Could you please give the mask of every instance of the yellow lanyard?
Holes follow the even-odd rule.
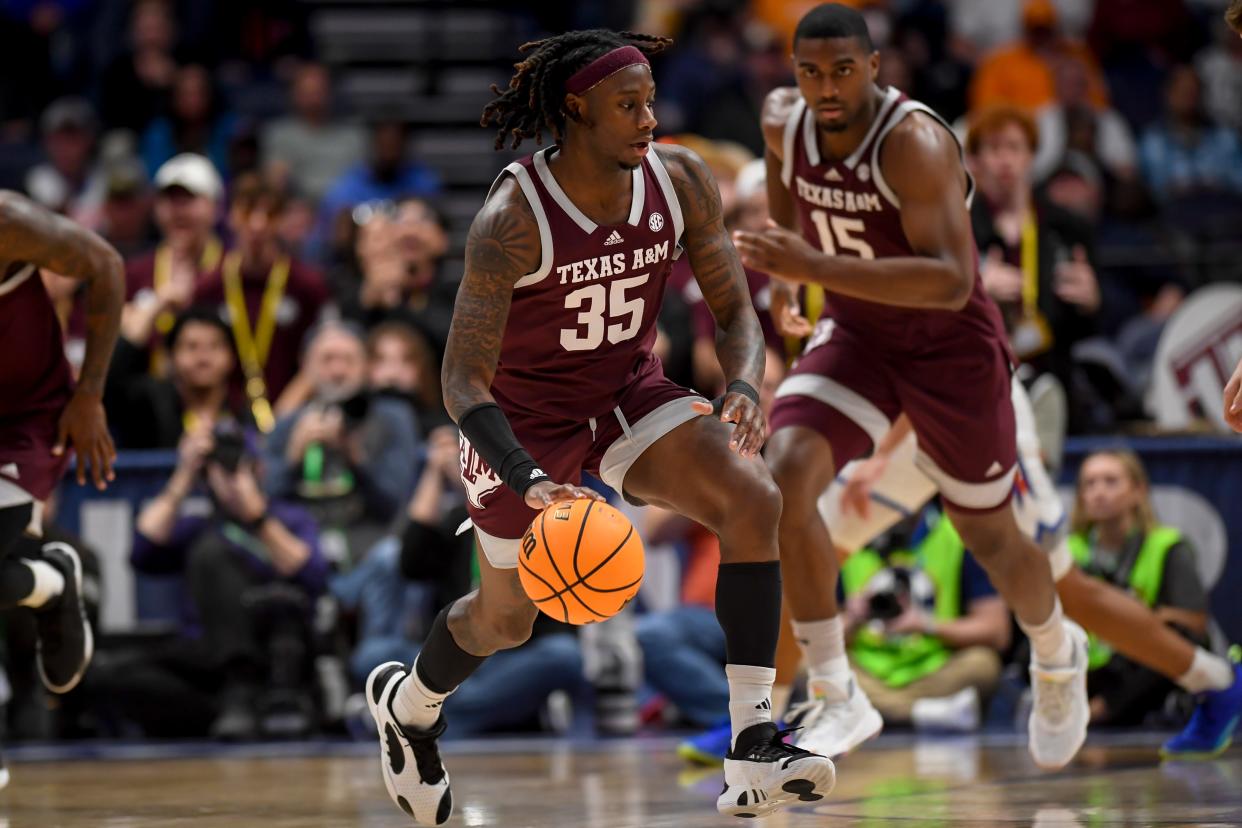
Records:
[[[804,315],[811,325],[815,325],[822,315],[826,301],[825,289],[820,285],[808,284],[803,288],[801,302]],[[806,340],[794,337],[785,337],[786,363],[789,364],[800,355]]]
[[[1038,228],[1033,209],[1028,211],[1021,229],[1020,256],[1023,275],[1023,287],[1022,292],[1025,315],[1033,319],[1038,312],[1039,282]]]
[[[283,298],[289,272],[289,259],[283,256],[275,262],[268,274],[256,325],[251,327],[246,305],[240,270],[241,253],[233,250],[225,257],[222,272],[226,303],[230,312],[230,321],[241,364],[246,377],[246,394],[250,401],[256,424],[263,432],[269,432],[274,425],[274,415],[266,394],[267,390],[263,374],[274,335],[278,308]]]
[[[157,292],[171,280],[172,261],[172,251],[168,246],[162,244],[157,249],[154,257],[152,287]],[[222,248],[219,239],[212,235],[204,247],[199,261],[198,272],[203,273],[216,269],[222,254]],[[150,355],[149,372],[154,376],[164,376],[167,355],[162,347],[152,347]],[[161,336],[166,336],[171,330],[175,322],[175,313],[166,310],[160,313],[155,320],[155,328]]]

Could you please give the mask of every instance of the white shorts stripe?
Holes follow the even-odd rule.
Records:
[[[891,427],[891,423],[881,410],[863,396],[830,378],[814,374],[795,374],[782,382],[776,393],[777,398],[789,396],[805,396],[823,403],[837,410],[866,432],[873,444],[878,444]]]
[[[920,450],[916,453],[915,463],[937,486],[941,494],[954,504],[970,509],[985,510],[998,506],[1006,500],[1012,491],[1017,470],[1016,464],[993,480],[977,483],[960,481],[938,467],[936,463],[926,454]]]
[[[618,419],[626,433],[611,444],[605,451],[600,463],[600,478],[619,494],[624,495],[624,479],[630,468],[654,443],[682,424],[701,416],[693,410],[693,401],[706,401],[701,397],[688,395],[665,403],[643,417],[637,423],[627,424],[618,410]]]
[[[517,567],[521,543],[521,538],[514,539],[498,538],[483,531],[475,524],[474,528],[479,545],[491,566],[498,569],[513,569]]]

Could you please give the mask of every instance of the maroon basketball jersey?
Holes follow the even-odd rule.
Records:
[[[48,410],[60,410],[71,396],[73,384],[71,371],[65,355],[61,326],[37,268],[29,264],[0,282],[0,351],[4,356],[0,358],[0,419]]]
[[[849,157],[839,161],[821,158],[814,115],[800,97],[788,119],[784,130],[782,180],[796,202],[799,225],[807,242],[831,255],[854,256],[865,259],[917,256],[902,229],[899,199],[882,176],[879,150],[890,131],[912,112],[924,112],[940,122],[953,135],[951,128],[932,110],[890,86],[865,137]],[[851,329],[880,350],[905,351],[927,347],[968,331],[1007,343],[999,311],[983,289],[976,258],[976,278],[968,303],[961,311],[901,308],[827,292],[824,316]],[[967,206],[974,194],[974,181],[968,180]]]
[[[557,148],[546,149],[507,166],[502,174],[514,176],[538,221],[542,254],[540,268],[516,282],[492,392],[503,411],[578,422],[612,412],[624,389],[639,377],[663,370],[653,352],[657,317],[673,260],[678,257],[684,219],[672,184],[655,147],[632,173],[631,208],[626,222],[601,227],[582,213],[561,188],[547,162]]]

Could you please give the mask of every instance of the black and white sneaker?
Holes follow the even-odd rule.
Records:
[[[800,802],[816,802],[827,796],[835,786],[835,767],[830,759],[784,742],[784,737],[793,731],[779,730],[773,723],[761,723],[750,726],[738,735],[734,749],[724,760],[725,786],[716,803],[720,814],[745,818],[763,817],[781,808]]]
[[[438,826],[447,821],[452,814],[452,799],[447,771],[443,768],[436,741],[445,732],[446,724],[443,713],[429,730],[420,730],[403,725],[397,719],[391,708],[392,697],[409,672],[400,662],[388,662],[372,670],[367,682],[366,698],[379,735],[382,773],[389,795],[397,805],[419,825]]]
[[[7,787],[10,781],[10,773],[2,751],[0,751],[0,791]]]
[[[38,630],[38,670],[43,683],[50,691],[60,694],[67,693],[78,684],[90,663],[93,653],[93,635],[87,619],[82,593],[82,566],[77,551],[65,543],[55,542],[43,545],[43,559],[58,569],[64,577],[64,590],[60,596],[35,612]]]

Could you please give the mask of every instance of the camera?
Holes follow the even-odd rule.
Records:
[[[338,405],[342,413],[343,419],[347,428],[356,427],[366,420],[369,413],[371,402],[371,395],[365,391],[359,391],[353,395],[340,401]]]
[[[873,620],[886,621],[894,619],[901,615],[910,602],[912,573],[906,567],[894,567],[882,571],[873,578],[869,585],[871,592],[868,604],[868,617]]]
[[[218,423],[213,429],[213,447],[206,457],[206,462],[217,464],[231,474],[237,471],[243,459],[247,457],[249,453],[244,433],[239,425],[230,421]]]

